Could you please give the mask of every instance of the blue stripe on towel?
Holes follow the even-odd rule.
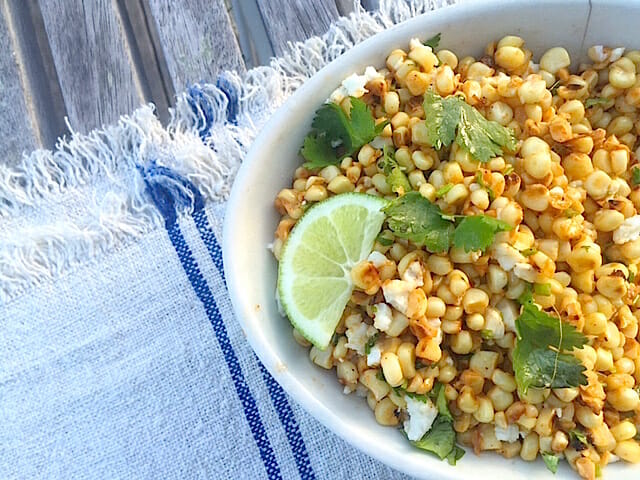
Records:
[[[269,479],[282,479],[282,475],[269,439],[259,413],[255,400],[248,387],[240,366],[238,359],[231,345],[226,328],[223,322],[222,317],[207,283],[199,269],[191,251],[186,242],[179,225],[176,224],[166,230],[173,245],[184,270],[196,294],[202,303],[213,328],[231,375],[237,394],[241,401],[247,421],[257,445]]]
[[[312,468],[306,446],[290,404],[282,388],[269,373],[260,361],[256,359],[259,365],[274,406],[279,418],[282,423],[296,463],[301,479],[306,480],[316,479]],[[222,255],[222,251],[208,220],[204,210],[199,210],[192,215],[200,236],[207,249],[214,264],[225,282]]]

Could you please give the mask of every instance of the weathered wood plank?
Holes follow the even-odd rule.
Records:
[[[41,10],[68,116],[73,127],[83,133],[101,125],[115,122],[120,115],[129,113],[142,103],[149,100],[145,85],[136,70],[117,4],[110,0],[39,0]]]
[[[275,55],[281,55],[285,50],[288,41],[301,41],[315,35],[320,35],[327,31],[332,22],[340,16],[336,3],[332,0],[320,1],[298,0],[257,0]]]
[[[181,91],[188,85],[194,82],[214,80],[217,74],[224,70],[233,70],[244,71],[244,62],[223,0],[194,0],[175,2],[164,0],[148,0],[148,9],[154,22],[160,44],[159,50],[164,53],[169,75],[175,91]]]
[[[26,77],[26,68],[21,62],[24,57],[19,39],[17,21],[9,7],[7,1],[2,1],[2,16],[0,16],[0,44],[5,46],[0,57],[0,163],[14,163],[20,157],[21,153],[43,145],[43,140],[38,128],[33,103],[26,103],[31,100]]]
[[[269,64],[269,59],[275,55],[264,22],[260,12],[256,0],[230,0],[231,9],[230,12],[235,29],[239,45],[247,68],[252,68],[256,66]]]

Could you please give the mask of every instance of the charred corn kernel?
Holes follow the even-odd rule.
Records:
[[[393,116],[398,113],[400,105],[400,100],[399,96],[397,92],[392,91],[388,92],[384,95],[383,102],[383,108],[387,115]]]
[[[434,338],[422,338],[416,346],[416,356],[430,361],[432,362],[436,362],[440,360],[442,356],[442,351],[439,342]]]
[[[580,424],[589,429],[595,428],[604,422],[602,414],[598,415],[593,412],[590,408],[582,405],[576,406],[575,414],[576,418]]]
[[[452,365],[446,365],[441,368],[438,377],[438,381],[444,384],[447,384],[453,381],[457,373],[456,368]]]
[[[554,433],[551,443],[551,448],[554,452],[559,453],[563,452],[567,448],[569,441],[567,434],[564,432],[559,430]]]
[[[468,328],[472,330],[479,331],[483,329],[485,325],[485,320],[482,314],[478,313],[472,313],[474,314],[466,315],[465,322]]]
[[[526,57],[523,50],[518,47],[506,45],[497,49],[495,53],[495,60],[497,65],[508,71],[510,71],[520,68],[526,61]]]
[[[612,182],[611,178],[604,171],[596,170],[587,177],[584,184],[584,187],[587,193],[593,198],[597,200],[601,199],[606,196],[609,188]]]
[[[444,49],[437,52],[437,56],[441,64],[445,64],[450,66],[454,71],[458,65],[458,59],[456,55],[452,52]]]
[[[607,393],[607,402],[617,410],[624,412],[636,409],[640,406],[640,400],[638,392],[631,388],[622,388]]]
[[[463,387],[458,397],[456,402],[459,409],[463,412],[467,413],[472,414],[476,412],[479,406],[479,402],[475,397],[472,391],[469,387]]]
[[[358,371],[355,366],[352,362],[347,360],[348,361],[338,362],[336,369],[337,376],[340,382],[346,385],[351,385],[356,386],[358,379]]]
[[[434,66],[438,64],[438,59],[433,52],[431,48],[423,45],[412,49],[409,53],[409,58],[416,62],[427,74],[432,70]]]
[[[425,73],[415,70],[408,73],[405,80],[405,83],[411,94],[415,96],[423,95],[429,87],[430,81],[430,77]]]
[[[480,374],[487,379],[491,378],[495,370],[499,360],[499,354],[491,351],[478,351],[473,354],[468,367]]]
[[[503,390],[507,392],[514,392],[517,388],[517,386],[514,377],[510,374],[503,371],[499,369],[495,369],[492,374],[491,378],[492,382]]]
[[[499,101],[492,104],[488,109],[487,114],[487,118],[500,124],[504,126],[509,124],[513,118],[513,109],[507,104]]]
[[[503,411],[507,409],[514,401],[512,393],[504,391],[504,390],[497,386],[493,386],[486,395],[491,401],[495,410],[498,411]]]
[[[463,303],[464,309],[467,314],[476,313],[483,313],[488,305],[489,303],[489,297],[485,291],[477,288],[472,288],[467,290],[463,298]]]
[[[451,349],[456,353],[464,355],[470,353],[473,347],[473,340],[470,333],[467,331],[463,330],[455,335],[451,336]]]
[[[380,400],[386,396],[389,393],[390,389],[389,385],[385,381],[378,378],[378,374],[379,370],[375,369],[370,369],[363,372],[360,376],[359,381],[372,392],[376,400]]]
[[[395,353],[386,352],[382,355],[381,362],[381,366],[386,380],[392,387],[396,387],[401,385],[403,381],[403,376],[402,371],[398,357]]]
[[[609,69],[609,82],[614,88],[625,89],[632,87],[636,81],[636,65],[629,59],[623,57],[612,64]]]
[[[330,345],[323,351],[318,349],[314,346],[310,349],[309,354],[311,361],[317,365],[323,368],[327,369],[331,369],[333,365],[333,359],[332,355],[333,351],[333,347]]]
[[[491,400],[485,397],[480,397],[478,400],[478,409],[473,413],[473,417],[480,423],[489,423],[493,421],[495,412]]]
[[[441,67],[439,67],[435,80],[435,86],[437,91],[441,96],[445,96],[450,94],[454,92],[455,86],[455,77],[454,73],[452,69],[449,65],[444,65]]]
[[[637,428],[631,421],[625,420],[611,428],[611,432],[617,442],[621,442],[627,440],[632,439],[636,436],[637,432]]]
[[[392,117],[390,121],[393,129],[396,129],[405,126],[407,126],[409,122],[409,115],[406,113],[401,111],[392,116]]]
[[[446,306],[444,301],[440,298],[436,296],[432,296],[427,298],[427,309],[425,315],[429,318],[440,318],[444,316],[446,312]]]
[[[375,408],[374,413],[377,422],[382,425],[387,426],[396,426],[399,422],[398,416],[396,414],[397,407],[389,397],[387,397],[378,402]]]
[[[605,332],[607,325],[607,320],[604,314],[600,312],[592,312],[585,316],[584,333],[591,335],[599,335]]]
[[[537,456],[539,448],[539,437],[535,432],[531,432],[523,439],[522,446],[520,452],[520,456],[523,460],[528,461],[534,461]]]
[[[538,76],[528,78],[518,89],[518,96],[522,104],[532,104],[541,102],[544,98],[546,91],[547,93],[546,82]]]
[[[614,366],[612,352],[604,348],[597,348],[596,353],[596,358],[595,363],[593,367],[599,371],[611,371]]]
[[[408,318],[400,312],[394,311],[393,314],[391,324],[386,331],[387,336],[393,337],[397,337],[402,334],[409,324]]]
[[[614,450],[614,454],[627,462],[632,463],[640,463],[640,442],[633,440],[625,440],[617,444]]]
[[[571,62],[569,54],[565,48],[559,47],[554,47],[545,52],[540,59],[540,68],[555,75],[560,69],[569,67]]]
[[[320,185],[312,185],[305,193],[304,197],[306,201],[311,202],[318,202],[326,199],[328,195],[327,190],[324,186]]]
[[[426,262],[426,265],[429,271],[435,274],[439,275],[444,276],[451,272],[453,266],[450,260],[446,256],[438,255],[430,255]]]
[[[597,230],[604,232],[610,232],[616,229],[621,225],[625,218],[621,212],[614,210],[598,210],[594,216],[593,222]]]

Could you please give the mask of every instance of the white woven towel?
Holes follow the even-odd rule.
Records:
[[[293,403],[257,360],[235,322],[225,284],[219,245],[225,200],[235,173],[257,130],[273,112],[305,79],[358,42],[398,22],[436,7],[443,2],[382,0],[380,12],[369,14],[361,10],[336,22],[325,36],[292,45],[289,54],[243,76],[226,72],[212,85],[195,85],[178,97],[171,124],[165,129],[154,116],[152,107],[143,107],[114,126],[60,141],[56,151],[37,151],[11,166],[0,166],[0,479],[268,478],[402,478],[336,437]]]

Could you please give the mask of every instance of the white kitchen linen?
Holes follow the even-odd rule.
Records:
[[[242,76],[226,72],[211,85],[195,85],[179,96],[170,126],[163,127],[148,106],[122,118],[118,125],[61,140],[55,152],[39,151],[0,169],[0,479],[173,479],[214,478],[325,479],[405,478],[336,437],[293,402],[257,360],[234,317],[224,279],[220,246],[225,202],[237,169],[257,132],[271,114],[303,81],[354,44],[398,22],[436,7],[442,2],[382,0],[380,11],[372,14],[361,10],[337,22],[325,36],[292,45],[289,54]]]

